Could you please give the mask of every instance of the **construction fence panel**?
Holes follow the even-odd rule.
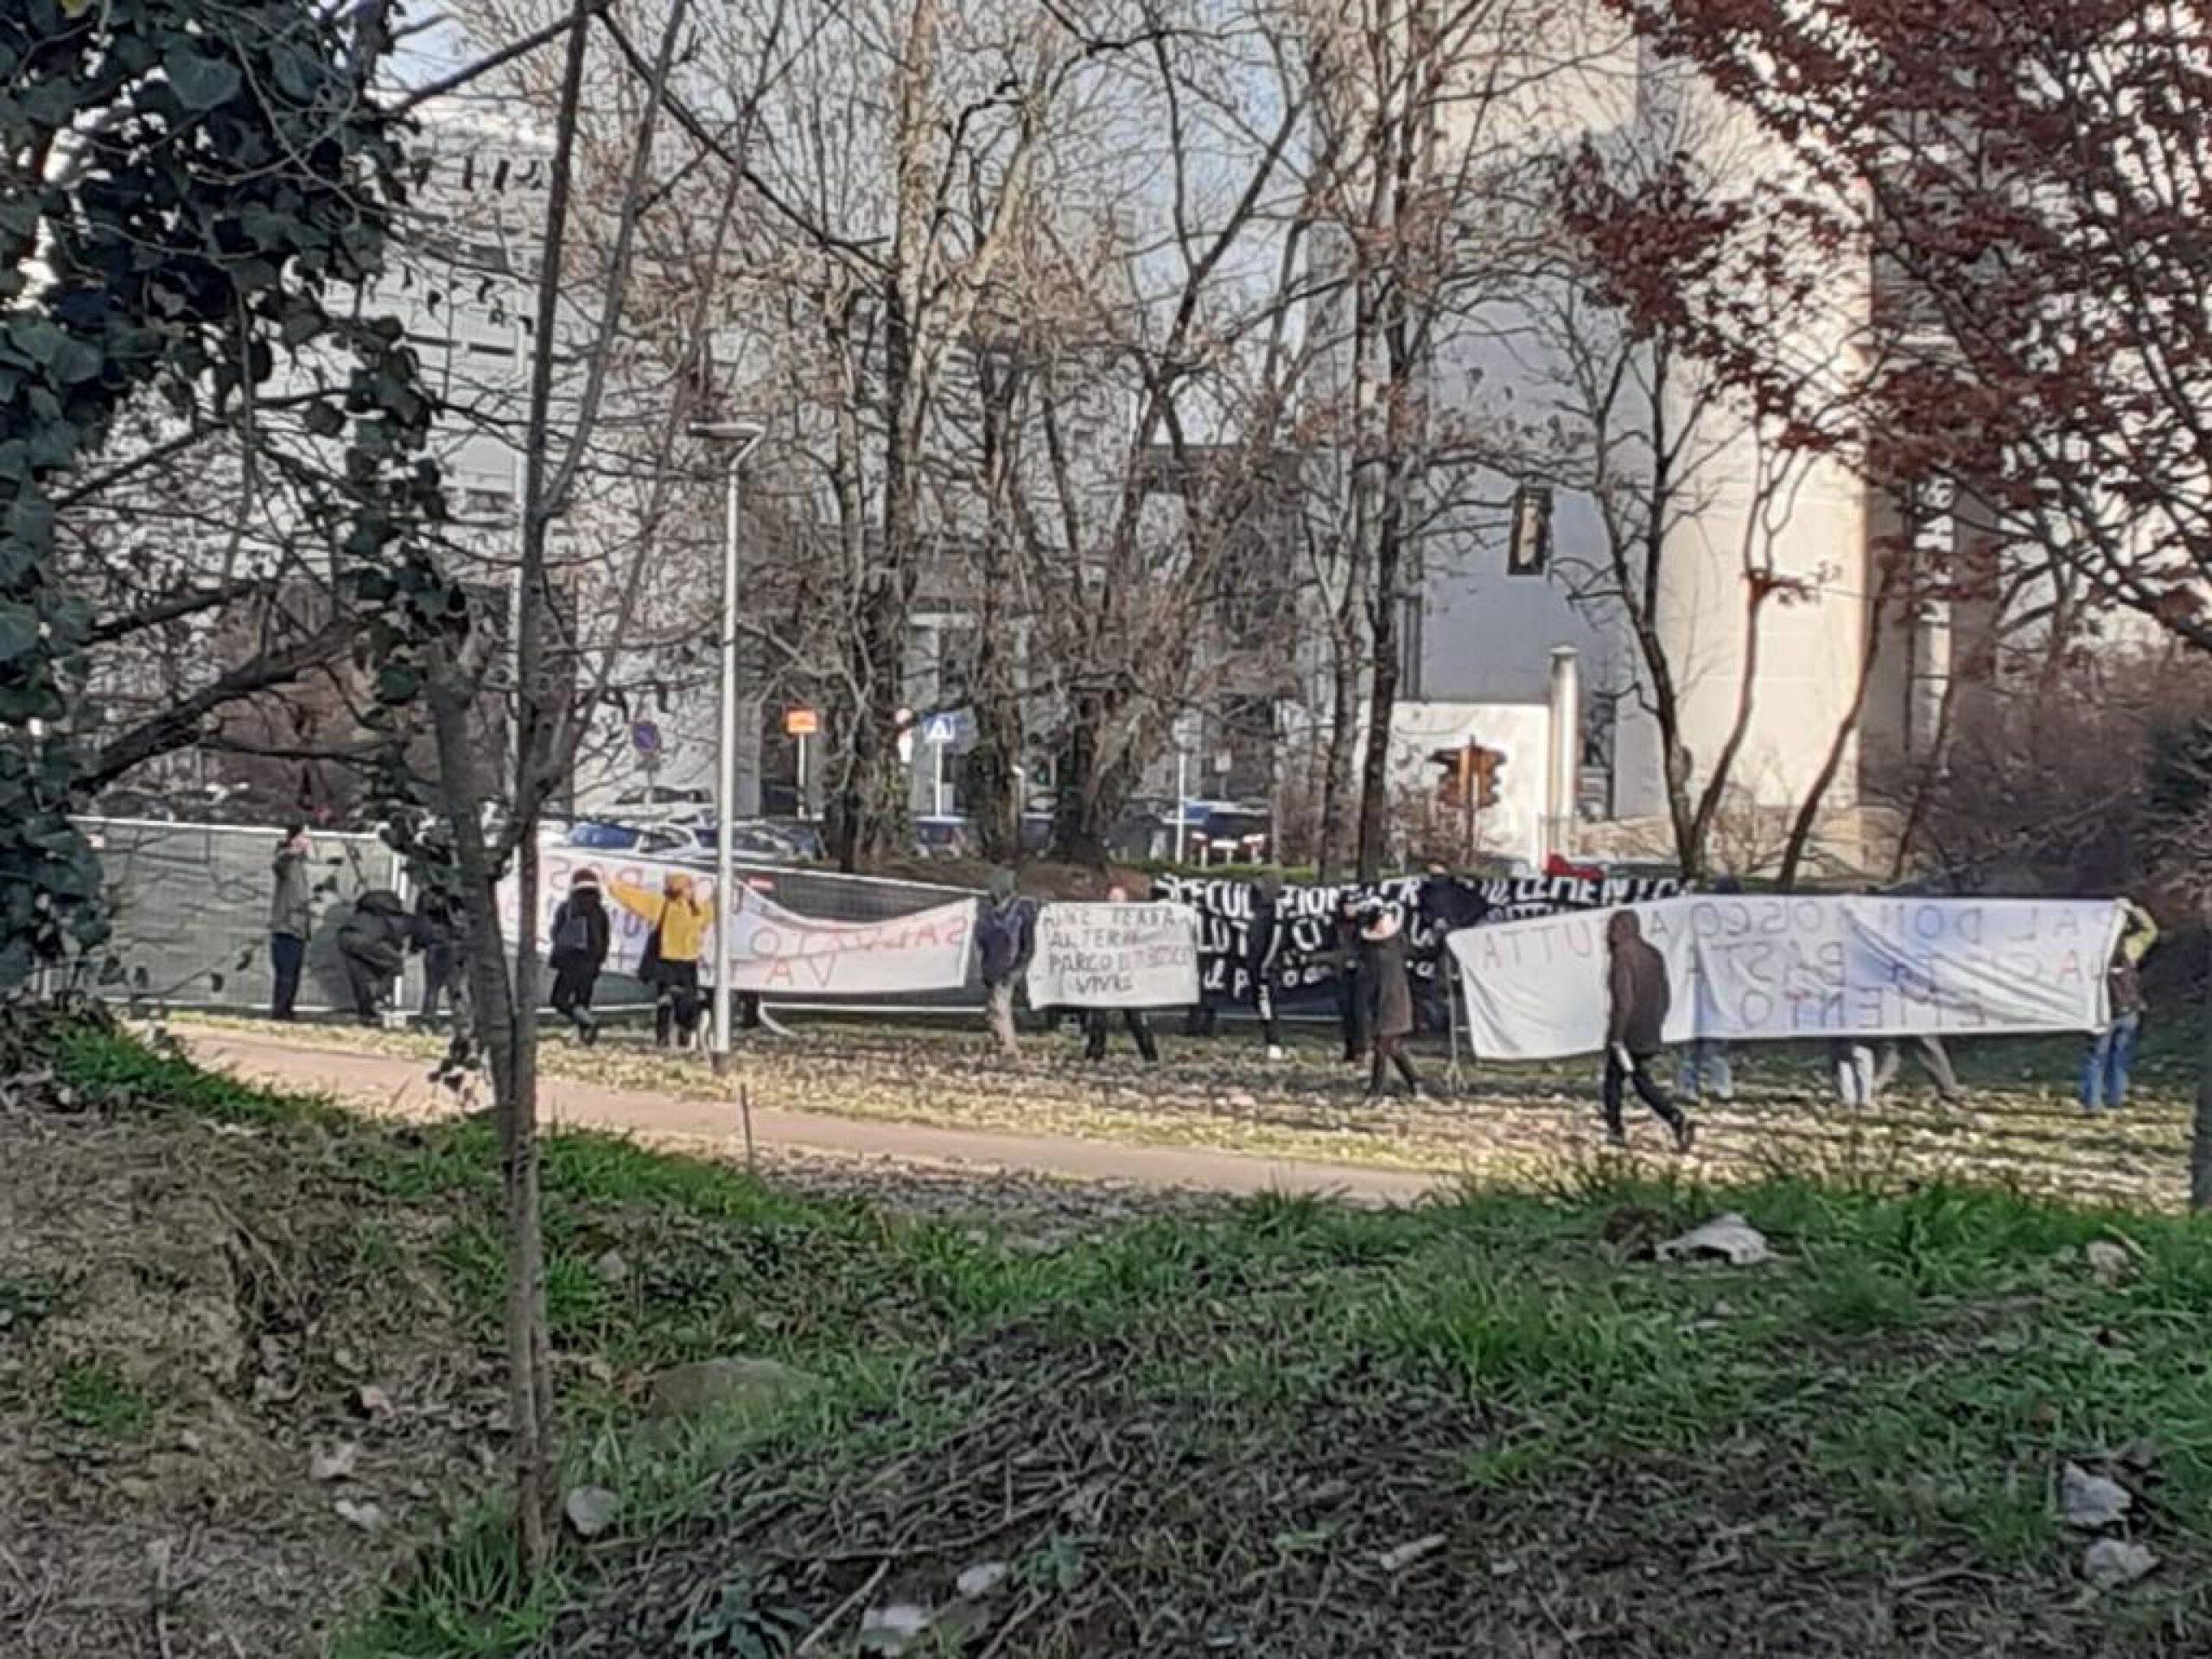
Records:
[[[113,931],[109,950],[125,971],[100,989],[119,1000],[132,995],[173,1007],[247,1013],[268,1009],[272,987],[267,936],[275,855],[281,828],[86,818],[78,820],[102,859]],[[305,1014],[350,1007],[350,997],[334,942],[359,893],[378,886],[410,894],[403,861],[372,834],[315,834],[313,842],[315,922],[299,1008]],[[854,876],[804,867],[740,866],[739,876],[788,909],[811,918],[842,921],[884,921],[974,895],[973,890],[938,884]],[[971,963],[970,983],[961,990],[887,999],[903,1007],[980,1007],[983,994]],[[650,1003],[652,993],[628,975],[607,974],[594,1000],[608,1007]],[[398,1004],[406,1010],[420,1006],[421,959],[410,956]],[[620,869],[622,860],[600,860],[603,868]]]
[[[86,818],[77,820],[102,861],[112,931],[107,951],[122,966],[123,976],[100,988],[119,999],[133,995],[170,1006],[245,1012],[268,1009],[272,989],[268,930],[279,828]],[[404,878],[397,856],[374,835],[319,834],[311,838],[315,920],[299,1004],[302,1012],[331,1011],[350,1002],[334,938],[358,894],[373,887],[399,887]]]

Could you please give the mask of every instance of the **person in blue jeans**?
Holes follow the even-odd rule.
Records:
[[[2079,1096],[2084,1115],[2118,1110],[2126,1103],[2133,1060],[2145,1007],[2138,969],[2141,959],[2156,940],[2158,931],[2151,916],[2132,900],[2124,900],[2125,919],[2107,969],[2108,1021],[2102,1030],[2090,1033],[2083,1063]]]

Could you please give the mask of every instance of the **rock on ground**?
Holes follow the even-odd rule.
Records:
[[[2092,1473],[2070,1461],[2062,1470],[2059,1497],[2062,1517],[2068,1525],[2091,1530],[2117,1522],[2132,1505],[2132,1497],[2126,1489],[2110,1478]]]
[[[2083,1559],[2083,1573],[2088,1581],[2099,1591],[2119,1588],[2147,1576],[2158,1565],[2158,1556],[2146,1546],[2129,1541],[2105,1538],[2088,1546]]]
[[[816,1386],[817,1378],[772,1359],[731,1356],[683,1364],[657,1373],[649,1382],[650,1408],[658,1417],[686,1418],[769,1410],[785,1403]]]

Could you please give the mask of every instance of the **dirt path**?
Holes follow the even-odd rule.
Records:
[[[754,1141],[762,1150],[870,1159],[982,1172],[1009,1171],[1155,1188],[1248,1193],[1264,1191],[1333,1194],[1370,1203],[1408,1201],[1450,1185],[1450,1176],[1246,1155],[1230,1152],[1101,1142],[1066,1136],[958,1128],[756,1107],[752,1114]],[[366,1109],[403,1116],[436,1116],[454,1110],[450,1096],[431,1085],[420,1061],[317,1046],[312,1030],[289,1039],[232,1031],[183,1033],[189,1052],[200,1064],[289,1090],[327,1095]],[[539,1081],[545,1122],[632,1135],[654,1144],[727,1156],[742,1150],[742,1133],[734,1104],[544,1077]]]

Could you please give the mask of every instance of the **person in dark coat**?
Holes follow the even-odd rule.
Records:
[[[414,929],[404,902],[396,892],[378,887],[363,893],[356,900],[352,914],[340,930],[336,943],[360,1022],[373,1027],[380,1023],[379,1001],[400,971]]]
[[[1364,1025],[1371,1055],[1368,1095],[1371,1099],[1383,1095],[1387,1067],[1395,1067],[1410,1096],[1420,1096],[1419,1079],[1403,1045],[1414,1029],[1414,1005],[1409,977],[1407,939],[1395,908],[1375,902],[1360,914],[1357,976],[1366,1001]]]
[[[1607,925],[1609,1011],[1606,1058],[1602,1089],[1608,1140],[1617,1146],[1626,1144],[1622,1108],[1624,1086],[1631,1083],[1641,1100],[1672,1129],[1677,1152],[1687,1153],[1694,1141],[1694,1128],[1651,1072],[1651,1063],[1663,1047],[1663,1028],[1671,1002],[1664,960],[1657,950],[1642,937],[1639,920],[1633,910],[1621,909],[1612,914]]]
[[[313,931],[313,895],[308,864],[312,847],[302,824],[289,825],[276,850],[272,864],[274,880],[269,926],[272,980],[271,1018],[281,1022],[293,1020],[308,942]]]
[[[550,963],[555,973],[550,1001],[556,1014],[571,1023],[587,1047],[597,1041],[598,1026],[590,1010],[596,982],[608,954],[611,930],[595,870],[580,868],[571,878],[570,891],[557,906],[552,919]]]
[[[1288,924],[1281,915],[1281,878],[1270,874],[1263,876],[1255,888],[1253,912],[1247,930],[1244,969],[1249,979],[1255,1009],[1263,1028],[1266,1058],[1271,1062],[1285,1058],[1281,1020],[1274,1000],[1274,969],[1287,940]]]
[[[1101,1061],[1104,1056],[1112,1011],[1103,1008],[1086,1009],[1083,1024],[1085,1036],[1084,1058],[1090,1062]],[[1159,1058],[1158,1047],[1142,1009],[1131,1007],[1121,1010],[1122,1017],[1146,1065],[1157,1065]],[[1116,886],[1109,890],[1104,902],[1114,904],[1128,903],[1128,894],[1122,887]]]
[[[1357,1063],[1367,1053],[1367,1010],[1359,977],[1361,947],[1360,935],[1362,901],[1356,892],[1348,888],[1340,895],[1334,921],[1335,940],[1332,954],[1336,961],[1338,1010],[1344,1045],[1343,1062],[1347,1065]]]
[[[414,922],[415,941],[423,956],[423,985],[419,1014],[427,1021],[449,1002],[458,1008],[461,988],[457,970],[458,920],[452,898],[426,883],[417,894]]]

